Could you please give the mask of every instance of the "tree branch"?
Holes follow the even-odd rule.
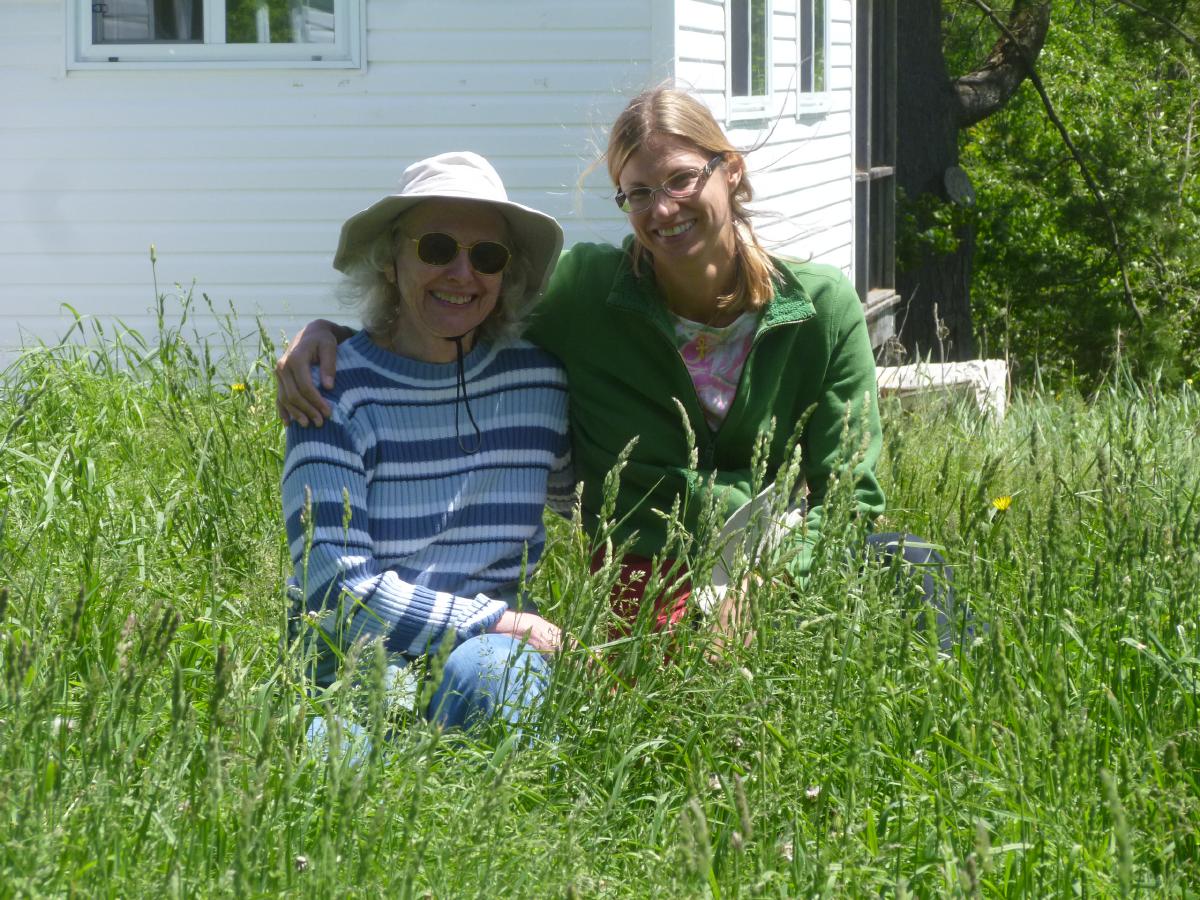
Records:
[[[1185,31],[1169,19],[1161,15],[1128,0],[1117,0],[1115,1],[1166,26],[1172,30],[1195,49],[1200,51],[1200,41]]]
[[[1044,43],[1050,24],[1050,4],[1043,2],[1031,3],[1027,0],[1014,0],[1009,15],[1009,21],[984,62],[977,69],[954,80],[953,85],[958,100],[957,121],[960,128],[966,128],[995,113],[1008,102],[1032,69]]]
[[[1194,100],[1188,109],[1188,124],[1186,133],[1183,160],[1180,176],[1179,186],[1177,192],[1177,206],[1182,207],[1184,200],[1186,184],[1190,173],[1195,117],[1197,106],[1200,100]]]
[[[1135,316],[1140,327],[1145,328],[1144,315],[1138,306],[1132,292],[1124,246],[1118,229],[1098,184],[1092,175],[1082,155],[1072,140],[1056,111],[1034,66],[1034,58],[1024,56],[1024,50],[1017,37],[982,0],[972,0],[973,4],[983,12],[1022,54],[1029,79],[1037,91],[1048,116],[1063,140],[1075,161],[1088,187],[1108,224],[1122,277],[1125,299]]]

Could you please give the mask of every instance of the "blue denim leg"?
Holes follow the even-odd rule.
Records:
[[[396,657],[396,661],[388,664],[384,671],[382,687],[385,693],[385,703],[389,710],[404,709],[411,710],[419,688],[419,681],[407,661]],[[341,717],[336,717],[341,729],[340,753],[351,768],[357,767],[369,754],[372,746],[368,730],[358,723]],[[330,753],[330,722],[324,715],[316,715],[311,719],[306,732],[306,739],[310,745],[324,753]]]
[[[952,584],[953,571],[932,544],[914,535],[895,532],[869,534],[866,539],[868,557],[887,565],[899,554],[903,562],[902,571],[919,573],[923,610],[933,609],[936,616],[936,627],[941,649],[948,652],[958,641],[968,645],[974,632],[972,615],[966,608],[957,606]],[[923,627],[924,615],[924,610],[918,618],[918,627]]]
[[[345,758],[346,765],[351,768],[357,768],[370,753],[371,743],[367,730],[357,723],[341,719],[339,723],[341,728],[340,755]],[[310,720],[305,736],[308,743],[317,753],[330,753],[330,726],[325,717],[317,715]]]
[[[497,716],[509,724],[515,724],[535,710],[548,683],[549,665],[540,653],[508,635],[485,634],[469,639],[457,647],[447,659],[441,681],[429,704],[427,718],[446,727],[464,728]]]

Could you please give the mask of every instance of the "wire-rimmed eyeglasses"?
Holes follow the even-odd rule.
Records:
[[[658,187],[639,187],[626,191],[618,191],[613,199],[621,210],[628,214],[643,212],[652,205],[655,195],[660,191],[675,199],[683,199],[691,196],[700,191],[712,173],[724,160],[723,155],[716,155],[702,168],[687,168],[674,173]]]

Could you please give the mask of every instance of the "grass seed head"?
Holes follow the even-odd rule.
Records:
[[[711,846],[707,820],[704,810],[698,799],[694,797],[684,807],[681,824],[685,848],[688,854],[688,865],[691,872],[699,876],[706,874],[711,866]]]
[[[734,773],[733,779],[735,803],[738,811],[741,834],[747,841],[753,838],[753,825],[743,779],[738,773]]]
[[[967,893],[973,898],[977,898],[982,896],[980,888],[978,867],[976,857],[974,852],[967,857],[965,864],[965,871],[963,875],[964,887]]]
[[[1126,814],[1120,797],[1116,779],[1107,769],[1100,769],[1100,776],[1112,822],[1117,853],[1117,872],[1123,896],[1127,896],[1131,890],[1133,858],[1132,848]]]
[[[72,614],[72,618],[69,628],[68,645],[74,645],[78,638],[87,596],[86,588],[81,587],[76,597],[76,602]],[[2,620],[8,592],[4,591],[0,597],[0,620]]]
[[[976,820],[975,853],[981,864],[983,872],[987,873],[991,872],[991,854],[990,833],[987,825],[982,819]]]
[[[311,486],[305,484],[304,497],[304,501],[302,506],[300,515],[302,524],[306,526],[313,522],[312,515],[313,498]]]
[[[1180,759],[1177,745],[1173,740],[1167,742],[1163,750],[1163,758],[1164,766],[1169,772],[1176,773],[1181,771]]]
[[[118,653],[117,672],[122,675],[127,671],[129,662],[129,653],[132,647],[132,634],[137,625],[137,615],[131,612],[125,621],[118,646]]]

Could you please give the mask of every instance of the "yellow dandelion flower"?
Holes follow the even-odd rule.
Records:
[[[247,387],[245,383],[241,382],[231,384],[231,391],[235,393],[241,393],[246,391]]]
[[[992,499],[992,507],[998,511],[1003,512],[1009,509],[1012,504],[1013,498],[1011,495],[1002,495]]]

